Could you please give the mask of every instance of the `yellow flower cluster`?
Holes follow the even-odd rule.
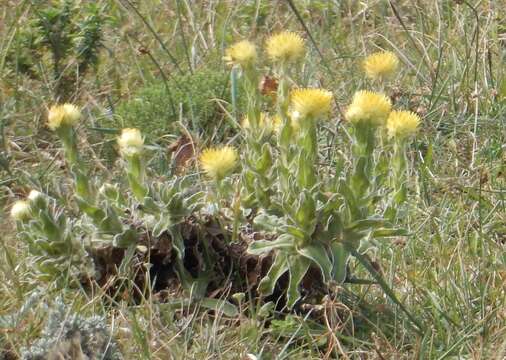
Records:
[[[389,137],[404,138],[411,136],[416,132],[418,127],[421,121],[420,117],[416,114],[410,111],[392,111],[389,116],[387,120],[386,126]]]
[[[309,88],[303,89],[296,89],[291,92],[290,97],[290,107],[292,120],[296,121],[307,118],[317,119],[323,117],[330,111],[332,98],[333,97],[331,92],[323,89]]]
[[[385,126],[388,133],[389,137],[395,137],[400,139],[405,138],[415,133],[421,121],[420,117],[416,114],[409,111],[403,111],[391,110],[391,100],[384,94],[367,91],[359,91],[355,93],[352,101],[347,110],[345,116],[348,121],[355,124],[362,123],[366,123],[375,126]]]
[[[81,116],[80,110],[73,104],[66,103],[62,105],[53,105],[50,109],[48,115],[48,119],[47,124],[50,129],[54,131],[62,126],[74,126],[79,120]]]
[[[220,180],[231,173],[236,166],[238,157],[235,149],[230,146],[223,146],[221,147],[204,149],[200,157],[200,163],[207,176],[216,180]]]
[[[244,68],[252,65],[255,61],[257,56],[256,49],[255,45],[249,41],[245,40],[236,43],[226,50],[226,55],[224,59],[228,64],[233,65],[239,65]]]
[[[274,62],[287,63],[291,63],[295,62],[304,56],[305,52],[305,48],[304,39],[299,35],[293,32],[284,31],[269,37],[266,42],[266,49],[268,57]],[[257,55],[255,44],[247,40],[243,40],[234,44],[227,49],[226,48],[224,59],[229,65],[239,65],[244,68],[251,66],[256,61]]]
[[[266,42],[266,50],[270,59],[275,62],[290,63],[295,62],[304,56],[305,52],[304,41],[302,37],[293,32],[286,31],[270,36]]]
[[[384,125],[390,113],[392,105],[390,100],[386,95],[369,91],[357,91],[355,94],[346,112],[345,117],[349,122],[354,123],[366,122],[372,125],[379,126]]]
[[[374,80],[383,79],[388,77],[392,75],[397,69],[399,64],[399,60],[397,56],[393,53],[389,51],[384,51],[372,54],[365,59],[363,63],[364,71],[368,77]]]
[[[143,148],[144,143],[144,139],[139,129],[133,128],[126,128],[122,130],[121,135],[117,138],[117,142],[119,146],[120,154],[127,157],[136,155],[141,153]]]

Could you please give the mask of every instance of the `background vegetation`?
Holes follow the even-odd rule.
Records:
[[[104,316],[125,358],[234,359],[252,354],[263,359],[342,358],[455,358],[502,359],[506,354],[506,147],[506,32],[503,1],[307,1],[225,1],[139,1],[119,0],[51,2],[13,0],[0,3],[0,201],[2,205],[0,269],[0,357],[16,358],[42,334],[54,297],[61,296],[72,311],[83,317]],[[106,169],[111,180],[122,176],[115,166],[114,134],[123,126],[138,126],[146,132],[154,154],[151,166],[162,176],[170,168],[168,148],[181,134],[191,134],[199,149],[224,139],[234,139],[236,125],[225,115],[233,109],[228,71],[221,59],[225,48],[238,39],[248,38],[260,43],[270,34],[287,28],[305,36],[310,50],[298,81],[302,85],[327,87],[335,95],[338,110],[328,124],[329,136],[341,138],[342,111],[355,90],[367,86],[360,65],[364,56],[381,48],[396,52],[402,63],[400,74],[387,90],[398,105],[423,115],[423,125],[410,157],[414,169],[410,209],[403,224],[413,235],[378,244],[369,254],[408,309],[428,327],[425,334],[414,333],[391,302],[376,285],[345,284],[339,291],[341,300],[330,299],[304,314],[266,313],[255,304],[240,303],[240,312],[207,312],[205,303],[163,303],[149,296],[133,305],[126,294],[123,302],[108,298],[108,294],[71,290],[39,293],[36,301],[22,307],[39,285],[31,280],[32,263],[25,261],[26,248],[16,240],[14,227],[6,215],[13,200],[38,187],[62,203],[69,194],[61,149],[45,125],[46,109],[57,100],[73,102],[84,106],[85,121],[78,128],[88,163],[97,171]],[[310,313],[325,321],[313,321]],[[358,275],[368,276],[357,266]]]

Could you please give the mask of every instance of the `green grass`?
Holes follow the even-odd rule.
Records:
[[[80,133],[93,133],[95,141],[82,144],[90,163],[97,169],[108,168],[111,179],[119,174],[101,155],[105,141],[89,128],[102,127],[112,108],[129,124],[137,125],[142,116],[149,130],[161,110],[155,107],[130,109],[140,89],[175,77],[184,79],[202,70],[226,75],[225,66],[216,60],[231,42],[248,37],[260,43],[271,33],[286,28],[313,38],[317,48],[308,41],[309,50],[304,70],[295,77],[302,85],[326,87],[334,92],[338,109],[342,111],[356,89],[373,86],[365,81],[359,65],[363,56],[379,48],[393,50],[403,62],[399,76],[384,90],[395,95],[396,104],[423,114],[423,126],[410,155],[413,171],[409,207],[403,221],[411,236],[377,244],[368,255],[378,264],[390,286],[412,314],[423,323],[426,330],[422,335],[413,331],[402,312],[384,294],[378,286],[346,284],[323,304],[285,318],[280,312],[261,317],[257,304],[241,303],[239,316],[207,311],[203,305],[170,307],[151,296],[134,305],[127,299],[117,302],[101,291],[91,294],[79,289],[49,290],[16,322],[0,323],[0,358],[9,352],[15,357],[38,337],[48,313],[44,306],[60,294],[74,311],[86,316],[97,313],[106,317],[125,358],[180,359],[237,359],[253,353],[260,359],[380,358],[413,359],[503,359],[506,355],[506,75],[506,33],[501,1],[392,1],[392,6],[386,1],[293,1],[300,14],[299,20],[286,1],[202,1],[199,7],[187,0],[161,2],[149,1],[135,2],[102,0],[109,18],[104,26],[104,44],[95,73],[90,71],[72,92],[72,100],[85,106],[86,121],[79,129]],[[5,209],[0,220],[0,319],[17,312],[38,285],[32,281],[26,248],[16,240],[14,226],[6,217],[11,201],[35,186],[60,200],[68,196],[68,180],[62,168],[62,155],[55,138],[44,126],[46,107],[53,103],[54,89],[48,53],[31,60],[38,77],[29,76],[0,55],[0,202]],[[37,5],[21,0],[0,6],[0,54],[11,52]],[[191,94],[178,93],[179,104],[211,103],[218,113],[206,121],[206,126],[233,127],[228,115],[229,104],[218,105],[215,97],[223,90],[210,88],[195,101]],[[344,140],[339,110],[327,125],[328,143],[337,148]],[[200,134],[190,114],[180,119],[180,127],[202,136],[201,142],[217,142],[219,129]],[[358,263],[351,264],[358,277],[367,278],[367,273]],[[173,133],[161,139],[161,145],[168,143]],[[151,135],[161,136],[155,124]]]

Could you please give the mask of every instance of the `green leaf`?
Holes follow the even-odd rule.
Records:
[[[309,235],[298,227],[290,225],[283,225],[280,230],[283,232],[287,233],[298,239],[303,240],[308,239]]]
[[[276,232],[277,229],[283,224],[282,219],[274,215],[269,215],[264,212],[260,212],[253,220],[253,224],[260,230],[262,230],[270,232]]]
[[[154,237],[158,238],[159,237],[166,231],[169,229],[172,224],[172,222],[170,216],[164,213],[161,213],[159,219],[154,226],[152,232]]]
[[[184,240],[181,234],[179,226],[175,225],[174,226],[170,226],[167,230],[171,236],[172,240],[172,244],[177,253],[177,257],[180,259],[183,259],[185,252]]]
[[[278,253],[266,276],[261,280],[258,286],[259,292],[267,296],[272,294],[274,290],[276,284],[280,277],[288,270],[288,266],[287,259],[286,255],[282,253]]]
[[[316,178],[315,171],[313,167],[312,160],[308,158],[306,152],[301,152],[298,157],[297,178],[299,184],[301,188],[309,188],[313,186],[316,182]]]
[[[199,191],[185,198],[184,202],[184,206],[191,209],[191,208],[199,206],[202,201],[203,201],[205,197],[205,193],[201,191]]]
[[[338,242],[333,242],[331,245],[331,251],[333,267],[332,273],[334,281],[340,284],[343,283],[346,278],[347,265],[350,255],[349,251],[346,250],[344,245]]]
[[[354,191],[355,195],[361,195],[365,193],[370,184],[367,168],[369,161],[368,157],[360,157],[356,163],[355,172],[351,177],[351,182],[350,186]]]
[[[91,204],[87,201],[81,197],[76,195],[75,198],[78,206],[80,210],[92,218],[97,224],[98,225],[103,219],[106,216],[104,211],[101,209]]]
[[[255,167],[256,171],[263,175],[266,175],[266,173],[272,166],[272,156],[270,150],[270,149],[267,143],[265,143],[262,147],[261,151],[262,151],[261,157],[256,161]]]
[[[326,251],[323,245],[316,244],[314,245],[310,245],[300,249],[297,249],[297,252],[301,255],[313,261],[320,269],[322,273],[325,282],[329,281],[331,277],[332,269],[332,264],[329,259],[327,255]]]
[[[294,238],[288,234],[284,234],[279,236],[276,240],[272,241],[266,240],[262,240],[254,241],[249,245],[248,249],[248,253],[255,255],[259,255],[263,253],[269,252],[275,249],[286,249],[294,247]]]
[[[372,237],[375,238],[391,237],[398,236],[409,236],[409,232],[405,229],[401,229],[403,228],[396,229],[380,228],[381,229],[377,229],[372,232]]]
[[[316,215],[316,204],[311,194],[308,190],[304,190],[299,196],[298,207],[295,215],[295,219],[298,225],[306,230],[311,230],[311,226],[314,222]]]
[[[299,287],[302,280],[309,268],[311,261],[303,256],[297,255],[288,258],[288,269],[290,274],[290,278],[287,293],[287,306],[290,310],[292,308],[300,297]]]
[[[224,314],[229,317],[236,317],[240,314],[236,306],[224,300],[209,298],[204,298],[200,301],[200,305],[203,307],[214,310],[218,312],[222,312]]]
[[[143,201],[143,200],[147,194],[147,189],[138,181],[138,177],[131,173],[128,173],[127,176],[130,186],[131,189],[138,201]]]
[[[348,230],[358,231],[356,232],[367,230],[371,228],[378,228],[379,226],[383,226],[385,223],[385,219],[378,217],[370,217],[370,218],[359,220],[352,223],[348,226],[347,226],[345,230],[350,231]]]
[[[113,242],[113,246],[120,248],[128,248],[128,247],[137,243],[138,236],[136,231],[132,229],[127,229],[122,233],[115,236],[114,235]]]
[[[344,180],[342,180],[339,187],[339,191],[340,193],[343,197],[346,203],[348,209],[350,213],[352,219],[360,216],[360,211],[359,209],[357,200],[354,195],[352,191],[348,185]]]

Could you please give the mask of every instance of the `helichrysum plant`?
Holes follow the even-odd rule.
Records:
[[[122,183],[105,183],[98,186],[99,179],[91,176],[88,166],[79,150],[75,126],[84,119],[77,105],[63,104],[50,107],[47,126],[56,133],[62,144],[67,166],[73,176],[74,191],[66,206],[73,209],[76,204],[80,214],[75,218],[69,217],[67,212],[53,205],[46,195],[33,191],[26,200],[19,200],[11,207],[11,217],[17,223],[20,238],[26,242],[36,265],[39,278],[64,284],[59,280],[75,281],[99,278],[102,274],[95,273],[94,260],[106,253],[100,249],[123,248],[133,251],[139,244],[140,234],[146,232],[158,238],[165,233],[170,235],[176,256],[175,269],[184,285],[191,286],[192,280],[184,268],[183,263],[185,248],[181,228],[182,222],[199,208],[203,193],[187,191],[189,184],[185,177],[161,181],[149,179],[146,173],[144,137],[138,129],[127,128],[122,130],[117,139],[118,148],[126,174],[129,191],[124,191]],[[223,152],[214,157],[215,171],[209,173],[219,181],[232,170],[236,163],[235,152],[231,150],[231,158],[221,158],[230,149],[222,148]]]
[[[138,129],[130,128],[122,129],[121,135],[117,138],[120,153],[127,165],[126,168],[128,180],[132,191],[138,201],[142,202],[147,194],[147,190],[144,184],[144,166],[142,160],[142,155],[144,144],[144,139]]]
[[[391,188],[393,192],[391,203],[388,209],[388,214],[391,218],[397,215],[398,209],[407,199],[407,189],[406,185],[407,177],[407,148],[409,139],[416,133],[421,122],[420,117],[415,113],[408,111],[392,111],[387,120],[386,127],[388,135],[393,144],[393,151],[391,161]]]
[[[304,40],[296,33],[285,32],[269,37],[266,42],[266,53],[278,81],[276,100],[272,115],[265,112],[256,88],[247,85],[245,92],[250,100],[242,128],[246,146],[242,154],[242,205],[254,214],[253,224],[258,230],[274,236],[274,240],[255,240],[250,243],[248,251],[253,254],[272,253],[274,258],[271,268],[259,284],[259,292],[268,295],[273,292],[278,280],[283,274],[288,273],[287,306],[292,307],[300,297],[300,285],[310,266],[319,269],[324,283],[341,283],[347,279],[347,265],[351,256],[358,256],[360,261],[365,261],[361,255],[367,248],[370,239],[405,233],[381,215],[384,211],[378,198],[387,197],[391,191],[377,180],[379,164],[399,156],[392,156],[379,149],[382,132],[388,132],[391,138],[394,125],[398,139],[404,131],[400,123],[391,124],[392,130],[388,130],[388,120],[392,110],[392,101],[383,93],[365,90],[355,93],[345,113],[346,122],[352,136],[351,151],[353,165],[349,168],[337,167],[332,178],[324,177],[324,165],[320,165],[318,130],[321,122],[332,117],[333,96],[329,90],[318,88],[297,88],[292,79],[305,55]],[[382,80],[393,75],[398,67],[398,58],[390,53],[382,53],[369,57],[363,64],[368,77]],[[255,62],[237,63],[250,83],[261,78],[257,66],[260,57],[256,53]],[[268,118],[277,118],[276,132],[267,131]],[[401,170],[388,174],[396,178]]]
[[[83,245],[76,233],[74,224],[70,222],[62,210],[57,208],[47,196],[36,190],[32,190],[26,200],[19,200],[12,205],[11,216],[16,223],[19,237],[27,244],[29,252],[32,256],[33,270],[36,277],[40,280],[51,282],[58,287],[72,285],[76,285],[75,280],[80,278],[93,276],[94,269],[91,260],[87,255]]]
[[[119,133],[116,143],[127,180],[100,184],[99,176],[93,177],[77,145],[76,126],[85,119],[77,106],[70,104],[55,105],[49,109],[47,126],[61,139],[68,170],[73,176],[74,193],[66,207],[80,210],[74,219],[42,193],[32,192],[27,199],[16,202],[11,209],[11,215],[36,262],[38,273],[49,278],[68,279],[93,274],[93,260],[98,248],[122,248],[132,255],[142,245],[155,243],[166,235],[171,241],[167,257],[184,288],[204,296],[219,259],[208,242],[199,240],[199,267],[190,272],[186,267],[188,252],[183,230],[190,216],[198,224],[200,219],[212,217],[220,224],[225,238],[232,231],[231,242],[245,238],[237,236],[240,230],[252,226],[258,236],[247,244],[249,254],[272,256],[272,264],[258,285],[258,292],[266,296],[273,293],[280,277],[287,273],[286,306],[291,309],[301,298],[301,283],[311,267],[320,275],[321,283],[330,289],[332,284],[341,284],[353,276],[349,273],[349,263],[353,258],[365,266],[393,300],[394,295],[363,254],[380,238],[406,234],[405,230],[396,227],[399,211],[408,198],[408,144],[422,121],[415,113],[393,109],[392,100],[383,92],[361,89],[353,95],[345,109],[343,125],[350,136],[333,160],[324,159],[321,153],[321,136],[325,122],[335,121],[333,91],[316,86],[298,87],[295,80],[306,54],[304,39],[295,33],[283,32],[266,39],[265,59],[271,65],[276,84],[269,99],[263,97],[258,85],[262,76],[262,55],[251,41],[240,41],[226,50],[225,59],[231,66],[241,94],[247,99],[244,114],[235,114],[241,137],[231,145],[219,145],[203,150],[196,163],[199,173],[171,178],[153,178],[147,166],[150,148],[146,139],[138,128],[125,128]],[[398,61],[386,53],[375,60],[367,59],[366,76],[383,80],[395,73]]]
[[[47,125],[49,129],[56,132],[62,141],[65,148],[65,154],[70,165],[73,165],[77,163],[78,159],[77,144],[76,146],[75,137],[73,132],[75,124],[77,125],[81,117],[81,112],[75,105],[66,103],[61,105],[55,105],[50,108],[48,114]]]
[[[74,178],[75,193],[74,198],[81,211],[86,214],[93,224],[91,227],[84,224],[84,228],[89,228],[92,233],[92,243],[99,243],[108,242],[113,240],[117,243],[122,242],[120,238],[132,238],[131,231],[122,224],[114,204],[110,203],[106,198],[97,196],[96,186],[90,178],[86,163],[83,161],[78,149],[77,137],[75,128],[82,116],[78,107],[72,104],[65,104],[61,105],[55,105],[49,108],[47,126],[56,133],[62,143],[67,164]]]

